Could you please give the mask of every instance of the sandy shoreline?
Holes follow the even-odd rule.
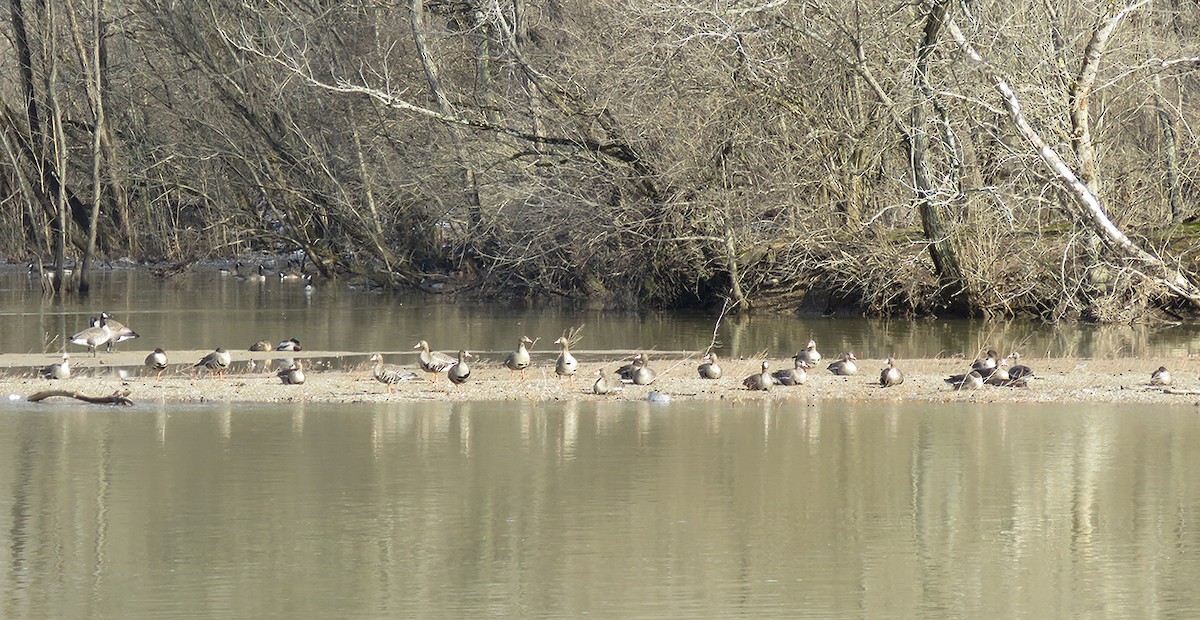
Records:
[[[877,384],[883,360],[859,360],[860,373],[850,377],[836,377],[823,368],[811,371],[805,386],[777,387],[765,393],[742,389],[741,379],[756,371],[762,360],[722,360],[723,379],[699,380],[694,359],[654,359],[651,364],[660,374],[652,386],[627,385],[618,394],[599,396],[590,393],[595,370],[602,367],[610,373],[627,358],[622,354],[589,356],[598,361],[582,361],[573,386],[554,375],[552,358],[538,358],[522,382],[499,364],[502,354],[473,365],[472,377],[465,385],[453,386],[442,375],[436,383],[427,374],[396,385],[392,394],[372,377],[363,352],[312,351],[296,356],[309,358],[306,384],[283,385],[273,373],[262,370],[263,353],[235,352],[234,372],[215,380],[185,364],[173,364],[160,381],[140,366],[148,351],[128,351],[92,357],[78,353],[71,356],[73,376],[65,381],[47,381],[33,371],[57,359],[45,354],[0,354],[0,392],[11,400],[21,400],[43,389],[64,389],[99,397],[124,388],[135,403],[271,402],[535,401],[645,400],[652,389],[675,400],[749,401],[767,398],[805,402],[825,400],[876,401],[1032,403],[1078,402],[1200,405],[1200,360],[1088,359],[1074,358],[1022,359],[1037,375],[1027,388],[985,386],[977,390],[956,391],[942,381],[946,376],[967,371],[969,363],[961,359],[896,360],[906,377],[902,385],[884,389]],[[1165,364],[1175,378],[1171,393],[1147,385],[1150,372]],[[411,355],[397,354],[388,358],[392,364],[416,371]],[[198,360],[205,351],[187,351],[171,354],[174,362]],[[791,367],[791,359],[772,359],[771,369]],[[121,378],[115,370],[123,367],[129,376]],[[253,370],[248,365],[250,359],[258,359]]]

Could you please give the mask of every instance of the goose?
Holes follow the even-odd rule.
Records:
[[[977,370],[973,370],[966,374],[953,376],[944,380],[951,385],[957,390],[976,389],[983,386],[984,382],[982,375]]]
[[[880,386],[885,388],[899,385],[903,383],[904,377],[902,373],[895,365],[893,358],[889,357],[886,361],[887,366],[881,370],[880,377]]]
[[[648,357],[640,354],[632,363],[632,367],[628,374],[630,382],[636,385],[650,385],[655,379],[657,374],[653,369],[648,366]]]
[[[193,367],[204,367],[210,369],[210,379],[219,374],[223,376],[225,371],[231,362],[231,355],[227,351],[218,346],[214,351],[207,354],[198,362]]]
[[[1020,359],[1020,354],[1014,351],[1009,356],[1012,360],[1012,364],[1008,370],[1010,377],[1015,380],[1027,379],[1034,376],[1034,372],[1030,367],[1019,363]]]
[[[504,361],[504,366],[510,370],[511,374],[514,378],[517,371],[521,371],[521,379],[525,380],[525,372],[531,363],[531,356],[526,346],[527,344],[532,345],[534,341],[525,336],[521,336],[518,340],[517,348],[506,357]]]
[[[752,390],[766,391],[770,389],[774,382],[772,375],[768,372],[769,362],[764,360],[761,365],[761,372],[750,375],[744,379],[742,383],[747,389]]]
[[[300,341],[296,338],[292,338],[287,340],[282,341],[274,347],[274,351],[301,351],[302,349]]]
[[[990,373],[998,367],[998,359],[999,355],[997,351],[989,349],[986,353],[984,358],[974,360],[972,364],[972,370],[978,371],[980,375],[986,378]]]
[[[1012,386],[1013,380],[1008,369],[1008,362],[1006,358],[1002,358],[993,370],[985,375],[981,371],[981,376],[984,376],[984,380],[985,384],[995,386]]]
[[[157,348],[146,357],[144,362],[145,366],[152,370],[156,371],[156,381],[160,381],[162,372],[167,368],[168,362],[167,356],[162,348]]]
[[[297,359],[288,367],[278,370],[277,375],[283,384],[292,385],[299,385],[304,383],[306,379],[303,369],[301,360]]]
[[[826,368],[835,375],[846,376],[857,374],[858,368],[854,361],[858,358],[851,352],[846,352],[836,361],[832,363]]]
[[[794,364],[793,368],[789,369],[783,369],[776,371],[771,375],[774,383],[778,385],[791,386],[803,385],[807,380],[807,373],[808,363],[800,359],[800,355],[793,356]]]
[[[381,354],[375,353],[371,356],[370,361],[375,363],[373,370],[373,377],[378,381],[387,385],[388,393],[391,394],[393,390],[393,385],[402,381],[410,380],[418,378],[416,373],[404,371],[397,367],[392,365],[385,365]]]
[[[814,340],[809,340],[804,349],[797,353],[798,360],[806,363],[810,366],[816,366],[820,362],[822,355],[816,350],[816,345]]]
[[[578,369],[578,360],[569,352],[569,342],[566,337],[561,337],[554,342],[560,345],[561,349],[560,354],[556,360],[555,371],[560,378],[564,376],[568,377],[573,385],[574,376]]]
[[[623,389],[619,382],[615,384],[611,382],[603,369],[600,369],[595,372],[597,378],[592,387],[593,393],[599,395],[604,395],[613,393]]]
[[[1171,374],[1165,366],[1161,366],[1151,374],[1150,384],[1158,386],[1167,386],[1171,384],[1172,380]]]
[[[716,355],[710,352],[705,354],[702,358],[701,363],[697,369],[701,379],[718,379],[722,376],[722,371],[718,363]]]
[[[642,359],[643,355],[639,352],[632,357],[630,362],[621,366],[616,370],[616,374],[620,381],[624,383],[632,383],[633,379],[633,373],[638,362]]]
[[[455,385],[459,385],[467,381],[470,376],[471,370],[465,358],[474,357],[467,350],[459,350],[457,361],[447,369],[448,380]]]
[[[58,363],[54,363],[46,366],[40,370],[41,376],[49,380],[64,380],[69,378],[71,373],[69,366],[69,354],[65,352],[62,355],[62,361]]]
[[[270,342],[266,340],[261,340],[249,346],[249,351],[254,352],[264,352],[272,350],[272,346]]]
[[[69,343],[88,347],[94,358],[97,354],[96,348],[101,345],[106,344],[114,335],[109,327],[107,319],[103,315],[97,320],[93,317],[89,322],[95,321],[95,324],[67,338]]]
[[[107,344],[107,351],[112,352],[116,343],[134,339],[141,337],[137,333],[122,323],[115,321],[110,313],[106,312],[101,312],[101,318],[106,319],[109,328],[113,335]]]
[[[439,374],[448,369],[451,365],[455,363],[455,360],[443,354],[431,351],[428,343],[424,340],[420,340],[413,348],[420,349],[418,360],[419,367],[424,371],[431,374],[435,383]]]

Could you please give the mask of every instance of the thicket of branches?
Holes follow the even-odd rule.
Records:
[[[1196,1],[919,0],[883,6],[851,0],[425,0],[244,2],[240,0],[9,0],[0,59],[0,246],[12,261],[62,256],[181,260],[239,255],[250,251],[301,252],[326,276],[362,275],[386,286],[427,286],[497,295],[562,297],[615,306],[695,306],[728,303],[744,308],[860,309],[879,314],[966,313],[1121,321],[1200,303],[1191,275],[1200,259],[1192,220],[1200,209],[1200,4]],[[1058,156],[1082,184],[1066,182],[1047,154]]]

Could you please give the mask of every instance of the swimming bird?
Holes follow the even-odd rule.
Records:
[[[103,315],[97,320],[93,317],[96,322],[95,324],[67,338],[69,343],[88,347],[94,358],[97,354],[96,347],[105,344],[112,338],[113,334],[108,325],[107,319]]]
[[[157,348],[146,357],[144,362],[145,366],[152,370],[156,371],[156,381],[160,381],[162,372],[167,368],[168,362],[167,356],[162,348]]]
[[[301,351],[302,349],[300,341],[294,337],[280,342],[274,349],[276,351]]]
[[[69,378],[71,373],[69,366],[69,354],[64,351],[61,362],[48,365],[41,369],[40,374],[45,378],[51,380],[64,380]]]
[[[803,385],[807,380],[807,373],[808,363],[800,359],[800,355],[793,356],[794,364],[793,368],[789,369],[781,369],[772,373],[772,379],[776,385],[791,386]]]
[[[433,381],[437,382],[439,374],[449,368],[456,360],[443,354],[431,351],[428,343],[424,340],[421,340],[412,348],[421,350],[418,356],[418,365],[424,371],[433,375]]]
[[[123,341],[135,339],[140,337],[136,332],[123,324],[114,320],[109,312],[101,312],[101,318],[106,319],[108,327],[112,333],[112,337],[107,344],[107,351],[112,353],[115,344]]]
[[[701,363],[697,369],[701,379],[719,379],[723,373],[718,363],[717,356],[713,353],[709,352],[702,357]]]
[[[554,344],[559,344],[561,348],[560,354],[556,360],[555,371],[560,378],[564,376],[568,377],[573,385],[574,376],[578,369],[578,362],[574,356],[570,353],[569,348],[570,344],[567,337],[563,336],[556,340]]]
[[[766,391],[770,389],[774,382],[772,375],[768,372],[769,362],[764,360],[761,365],[761,372],[750,375],[744,379],[742,383],[747,389],[752,390]]]
[[[1009,356],[1012,360],[1012,364],[1008,370],[1010,377],[1015,380],[1026,379],[1034,376],[1034,372],[1030,367],[1019,363],[1020,359],[1020,354],[1014,351]]]
[[[806,347],[797,354],[799,361],[803,361],[810,366],[816,366],[821,361],[821,354],[817,351],[815,341],[811,340],[807,343]]]
[[[982,375],[977,370],[973,370],[966,374],[953,376],[944,380],[951,385],[957,390],[974,389],[981,387],[984,383]]]
[[[531,356],[526,346],[527,344],[531,345],[535,342],[526,336],[521,336],[518,340],[517,348],[506,357],[504,361],[504,366],[510,370],[511,374],[514,378],[517,371],[521,371],[521,379],[525,380],[525,372],[531,363]]]
[[[289,367],[278,370],[277,375],[283,384],[294,385],[299,385],[304,383],[306,379],[303,369],[301,360],[297,358]]]
[[[854,361],[858,358],[851,352],[846,352],[836,361],[832,363],[827,367],[833,374],[841,376],[847,376],[857,374],[858,368]]]
[[[231,362],[231,355],[227,351],[218,346],[214,351],[207,354],[198,362],[193,367],[204,367],[210,370],[210,379],[219,374],[223,376],[225,371]]]
[[[594,394],[601,395],[610,394],[617,391],[621,391],[622,387],[619,382],[615,384],[611,382],[603,369],[599,369],[595,373],[597,377],[592,389]]]
[[[371,356],[370,361],[375,363],[373,370],[373,377],[378,381],[387,385],[389,395],[393,390],[393,385],[402,381],[416,379],[418,375],[415,373],[404,371],[398,367],[391,365],[385,365],[381,354],[375,353]]]
[[[1150,384],[1158,386],[1167,386],[1171,384],[1172,380],[1171,374],[1165,366],[1161,366],[1151,374]]]
[[[903,374],[895,365],[893,358],[889,357],[886,361],[887,367],[881,370],[880,379],[880,386],[885,388],[902,384],[904,380]]]
[[[470,376],[471,370],[465,358],[474,357],[467,350],[459,350],[457,361],[447,369],[448,380],[455,385],[459,385],[467,381]]]

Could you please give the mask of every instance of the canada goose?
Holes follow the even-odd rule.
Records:
[[[697,368],[700,379],[718,379],[722,376],[722,371],[718,363],[716,355],[710,352],[705,354],[701,359],[701,363]]]
[[[885,388],[899,385],[903,383],[904,377],[902,373],[895,365],[893,358],[889,357],[886,361],[887,366],[881,370],[880,377],[880,386]]]
[[[112,352],[116,343],[134,339],[141,337],[137,333],[125,325],[114,320],[109,312],[102,312],[101,317],[107,320],[108,327],[112,333],[112,337],[107,344],[107,351]]]
[[[1150,385],[1167,386],[1171,384],[1172,380],[1171,374],[1165,366],[1161,366],[1151,374]]]
[[[403,371],[398,367],[391,365],[385,365],[382,356],[378,352],[371,356],[370,361],[375,363],[373,370],[373,377],[378,381],[387,385],[389,395],[393,390],[393,385],[399,382],[417,378],[417,374],[411,372]]]
[[[160,381],[162,372],[167,368],[168,362],[167,356],[162,348],[157,348],[146,357],[144,362],[145,366],[156,372],[156,381]]]
[[[303,369],[301,360],[297,358],[289,367],[278,370],[277,375],[283,384],[292,385],[299,385],[304,383],[306,379]]]
[[[421,340],[412,348],[421,350],[418,356],[419,367],[424,371],[433,375],[433,379],[436,383],[439,374],[449,368],[456,360],[443,354],[431,351],[428,343],[424,340]]]
[[[534,341],[525,336],[521,336],[518,340],[517,348],[506,357],[504,361],[504,366],[510,370],[514,378],[517,371],[521,371],[521,379],[525,380],[525,372],[531,363],[531,356],[526,346],[528,344],[532,345]]]
[[[794,364],[793,368],[789,369],[783,369],[776,371],[771,374],[774,383],[778,385],[791,386],[803,385],[807,380],[807,373],[808,363],[800,359],[800,355],[793,356]]]
[[[744,379],[742,383],[747,389],[751,390],[768,391],[774,383],[774,379],[768,371],[769,362],[764,360],[761,365],[761,372],[750,375]]]
[[[854,361],[858,358],[851,352],[846,352],[835,362],[829,364],[828,369],[835,375],[846,376],[857,374],[858,368]]]
[[[814,340],[809,340],[804,349],[797,353],[798,361],[802,361],[811,366],[815,367],[820,362],[822,355],[816,350],[816,345]]]
[[[69,366],[69,354],[65,352],[62,355],[62,361],[48,365],[41,369],[40,373],[42,377],[51,380],[64,380],[69,378],[71,373]]]
[[[448,380],[455,385],[459,385],[467,381],[470,376],[471,370],[465,358],[474,357],[467,350],[460,350],[458,353],[457,361],[447,369]]]
[[[103,315],[97,320],[95,320],[95,324],[67,338],[69,343],[88,347],[94,358],[97,354],[96,347],[105,344],[112,338],[113,334],[108,325],[107,319]]]
[[[561,337],[554,342],[560,345],[561,349],[560,354],[556,360],[555,371],[560,378],[564,376],[568,377],[572,385],[574,381],[574,376],[578,369],[578,362],[574,356],[569,352],[569,343],[566,337]]]
[[[231,356],[227,351],[218,346],[214,351],[207,354],[198,362],[192,367],[204,367],[210,370],[210,379],[219,374],[223,376],[225,371],[231,362]]]

